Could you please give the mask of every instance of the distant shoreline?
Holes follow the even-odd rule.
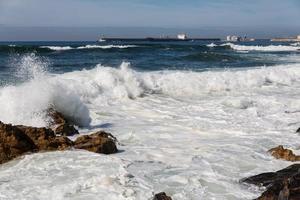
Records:
[[[168,42],[169,41],[196,41],[194,40],[201,41],[221,41],[221,39],[219,38],[192,38],[182,39],[167,37],[167,38],[145,37],[147,38],[134,38],[116,37],[104,37],[99,40],[108,41],[160,41],[160,42],[164,41]]]

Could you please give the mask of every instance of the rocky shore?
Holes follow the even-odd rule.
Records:
[[[65,136],[57,136],[53,130],[46,128],[40,128],[25,126],[20,125],[14,126],[10,124],[5,124],[0,121],[0,164],[7,162],[13,159],[25,154],[38,152],[49,151],[60,151],[74,149],[82,149],[97,153],[102,153],[107,154],[116,153],[118,150],[116,144],[115,138],[111,136],[111,134],[102,131],[94,133],[90,135],[79,136],[75,141],[71,141],[70,139]]]
[[[261,196],[256,199],[261,200],[300,200],[300,164],[295,164],[283,169],[276,172],[268,172],[257,175],[243,179],[242,182],[249,184],[253,184],[257,186],[263,187],[267,188],[265,192],[263,192]]]
[[[67,120],[66,120],[62,114],[52,109],[49,109],[48,113],[51,118],[50,126],[41,128],[18,125],[5,124],[0,121],[0,164],[7,162],[24,154],[47,151],[60,151],[74,149],[81,149],[97,153],[109,154],[117,152],[116,139],[112,134],[101,131],[87,135],[79,136],[74,142],[65,136],[71,136],[79,133],[77,129]]]
[[[300,164],[293,164],[281,170],[274,172],[268,172],[249,177],[241,180],[242,183],[250,184],[265,188],[265,191],[256,200],[300,200]],[[282,145],[280,145],[274,148],[273,148],[268,151],[271,155],[277,159],[280,159],[292,162],[300,161],[300,156],[294,154],[292,150],[284,148]],[[300,127],[296,132],[300,132]]]
[[[81,149],[96,153],[109,154],[118,152],[117,145],[117,139],[111,134],[103,131],[99,131],[91,134],[78,136],[74,142],[67,137],[80,134],[79,133],[72,121],[67,120],[62,114],[50,108],[47,113],[51,120],[48,127],[42,127],[42,128],[19,125],[6,124],[0,121],[0,165],[27,154],[48,151],[60,151],[76,149]],[[265,190],[256,200],[300,200],[300,164],[292,164],[290,166],[275,172],[267,172],[242,179],[241,183],[249,185],[255,185]],[[292,150],[285,148],[281,145],[278,146],[267,151],[275,158],[293,162],[300,161],[300,155],[296,155]],[[154,195],[153,200],[171,200],[170,196],[163,192]],[[299,132],[300,127],[297,131]]]
[[[42,128],[19,125],[6,124],[0,121],[0,165],[27,154],[50,151],[60,151],[76,149],[81,149],[96,153],[107,154],[118,153],[117,144],[117,139],[112,134],[102,131],[97,132],[77,137],[75,141],[70,140],[67,136],[73,136],[79,133],[75,126],[60,113],[50,108],[47,112],[51,120],[48,127],[42,127]],[[162,191],[161,193],[155,194],[153,198],[155,200],[173,200]]]

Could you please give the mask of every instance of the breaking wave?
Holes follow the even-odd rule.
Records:
[[[68,88],[68,84],[72,85],[72,82],[67,83],[66,79],[62,84],[60,79],[55,79],[46,71],[47,63],[42,62],[35,54],[32,54],[22,57],[17,70],[20,76],[24,75],[28,78],[27,81],[19,85],[11,85],[0,88],[0,116],[1,120],[8,123],[29,125],[36,126],[46,126],[49,119],[47,119],[46,111],[50,106],[61,112],[69,119],[79,126],[88,126],[91,120],[89,116],[89,110],[78,95]]]
[[[294,43],[290,44],[290,45],[295,46],[299,46],[300,48],[300,42],[298,42]]]
[[[38,126],[44,126],[47,122],[45,115],[45,110],[50,106],[61,112],[81,126],[88,126],[91,120],[89,113],[88,105],[97,106],[106,105],[110,103],[131,100],[149,95],[161,94],[177,98],[196,97],[213,93],[220,94],[231,92],[250,90],[257,88],[282,85],[291,86],[295,83],[298,83],[300,78],[299,64],[262,68],[254,68],[246,70],[218,71],[197,72],[189,71],[165,71],[139,72],[130,68],[130,63],[123,62],[119,68],[106,67],[98,64],[94,69],[72,72],[59,75],[52,75],[44,71],[41,61],[31,54],[21,60],[23,70],[28,69],[28,73],[32,74],[31,79],[24,83],[14,86],[5,86],[0,89],[0,118],[5,122]]]
[[[39,48],[44,48],[49,49],[55,51],[69,50],[73,49],[75,49],[69,46],[42,46]]]
[[[211,43],[205,46],[210,47],[214,47],[219,46],[213,43]]]
[[[231,49],[239,51],[259,51],[274,52],[291,51],[299,51],[300,49],[300,47],[292,46],[277,45],[261,46],[253,46],[239,45],[231,43],[226,43],[221,45],[222,46],[229,46]]]
[[[137,47],[136,45],[86,45],[84,46],[75,47],[65,46],[41,46],[41,48],[47,48],[51,50],[58,51],[70,50],[75,49],[109,49],[116,48],[123,49]]]

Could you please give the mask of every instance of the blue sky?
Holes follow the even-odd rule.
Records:
[[[237,31],[255,29],[262,34],[287,34],[293,34],[300,30],[300,0],[0,0],[0,27],[24,27],[94,27],[153,27],[153,30],[162,27],[172,29],[184,29],[188,31],[194,29],[210,29],[211,33],[217,35],[217,31],[223,31],[225,35],[231,28]],[[5,32],[2,28],[2,33]]]

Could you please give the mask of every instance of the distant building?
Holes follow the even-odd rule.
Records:
[[[300,35],[299,35],[295,37],[278,38],[274,38],[270,40],[272,41],[279,42],[300,42]]]
[[[236,42],[240,40],[240,37],[234,35],[230,35],[226,37],[226,40],[232,42]]]
[[[247,38],[246,36],[244,37],[234,35],[230,35],[226,37],[226,41],[234,42],[243,41],[255,41],[255,39],[253,38]]]
[[[187,35],[185,34],[178,34],[177,37],[177,39],[184,40],[188,39],[187,38]]]

